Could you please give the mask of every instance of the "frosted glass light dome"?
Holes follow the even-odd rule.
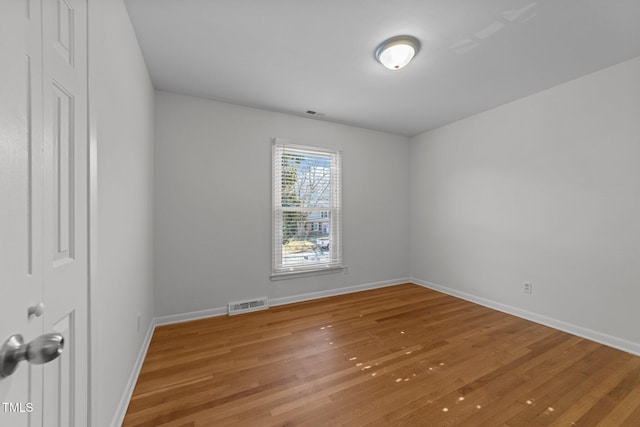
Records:
[[[380,44],[376,50],[375,55],[376,58],[382,65],[391,70],[398,70],[408,65],[417,53],[420,45],[418,40],[414,37],[410,36],[397,36],[387,40]]]

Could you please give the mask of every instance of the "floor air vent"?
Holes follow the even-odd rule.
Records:
[[[228,305],[228,314],[233,315],[251,312],[265,309],[269,308],[268,298],[264,297],[250,300],[231,302]]]

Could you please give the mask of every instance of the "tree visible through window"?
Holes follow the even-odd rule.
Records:
[[[339,151],[331,151],[319,148],[296,146],[282,143],[276,140],[273,147],[273,275],[318,270],[341,266],[341,157]]]

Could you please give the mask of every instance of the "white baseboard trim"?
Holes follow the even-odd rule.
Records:
[[[472,302],[499,311],[509,314],[565,332],[611,347],[636,355],[640,356],[640,344],[573,324],[518,308],[480,297],[464,292],[423,280],[411,277],[410,281],[421,286]]]
[[[116,410],[115,414],[112,420],[111,427],[121,427],[125,417],[127,409],[140,373],[144,361],[155,329],[155,321],[152,319],[142,344],[137,358],[124,391]]]
[[[270,300],[270,307],[306,301],[323,298],[369,290],[402,284],[411,282],[410,277],[377,282],[334,289],[324,291],[320,291],[296,295],[271,299]]]
[[[225,307],[221,307],[197,311],[178,314],[172,315],[162,316],[154,318],[155,324],[157,326],[172,324],[207,318],[220,316],[228,314],[228,309],[225,305]]]
[[[269,303],[270,307],[328,297],[390,286],[411,282],[410,278],[397,279],[352,286],[302,294],[284,297],[269,299]],[[220,316],[229,314],[227,306],[179,314],[156,317],[154,320],[156,326],[178,323],[207,318]]]

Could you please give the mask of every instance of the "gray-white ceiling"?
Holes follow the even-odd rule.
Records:
[[[446,124],[640,55],[640,0],[235,0],[127,0],[127,6],[154,84],[157,89],[304,116],[307,109],[323,113],[322,119],[409,136]],[[421,51],[408,67],[399,71],[387,70],[374,60],[374,50],[384,39],[400,34],[411,34],[422,42]]]

